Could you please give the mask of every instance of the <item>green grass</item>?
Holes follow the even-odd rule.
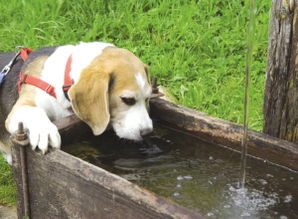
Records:
[[[161,84],[169,88],[180,104],[196,109],[210,115],[238,123],[242,123],[243,115],[243,90],[249,9],[248,1],[236,0],[171,0],[160,1],[156,0],[108,0],[104,1],[79,0],[75,1],[57,0],[12,0],[8,1],[0,0],[0,51],[12,51],[16,45],[23,45],[34,49],[44,46],[76,43],[80,41],[106,41],[130,50],[137,54],[144,62],[150,65],[151,75],[157,75]],[[265,74],[268,37],[268,27],[271,1],[265,0],[257,0],[256,5],[256,26],[255,39],[253,51],[254,59],[252,67],[249,112],[250,129],[261,130],[263,121],[262,114],[262,106]],[[2,193],[0,193],[0,202],[3,202]],[[5,184],[1,177],[0,186]],[[5,165],[0,160],[0,166]]]
[[[0,204],[13,205],[15,204],[16,189],[12,174],[11,167],[10,165],[5,162],[1,154],[0,157]]]

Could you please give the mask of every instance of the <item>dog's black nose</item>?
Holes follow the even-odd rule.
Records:
[[[146,137],[147,136],[153,131],[152,128],[144,128],[146,129],[142,129],[140,132],[141,137]]]

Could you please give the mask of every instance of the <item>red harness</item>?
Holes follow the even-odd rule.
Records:
[[[23,84],[27,84],[35,86],[44,91],[53,97],[56,98],[55,88],[53,86],[46,82],[40,79],[20,72],[19,77],[18,86],[18,90],[20,93],[21,85]],[[71,66],[72,60],[72,56],[69,56],[66,66],[64,76],[64,84],[62,88],[64,93],[68,100],[67,92],[73,84],[73,81],[70,76]],[[20,51],[20,55],[24,62],[28,59],[28,55],[34,51],[28,48],[25,48]]]

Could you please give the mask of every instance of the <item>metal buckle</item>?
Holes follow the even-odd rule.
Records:
[[[5,66],[4,67],[1,72],[2,72],[5,77],[9,72],[11,70],[11,66],[13,65],[17,58],[20,54],[20,51],[18,51],[8,64]],[[21,46],[17,46],[16,48],[19,50],[25,47]]]

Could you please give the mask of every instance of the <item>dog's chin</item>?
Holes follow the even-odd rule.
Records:
[[[123,139],[135,142],[139,142],[143,141],[143,138],[139,135],[141,134],[128,133],[120,132],[114,129],[115,132],[117,136],[121,139]]]
[[[130,141],[136,142],[140,142],[144,140],[143,139],[141,136],[122,136],[117,134],[117,135],[120,139],[124,139]]]

